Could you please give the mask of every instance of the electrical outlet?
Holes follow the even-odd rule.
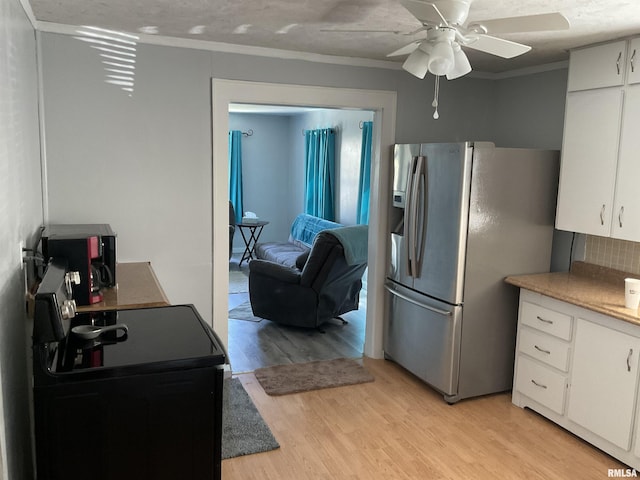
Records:
[[[19,245],[19,257],[18,257],[20,261],[21,270],[24,270],[25,265],[24,258],[24,241],[22,240],[20,240]]]

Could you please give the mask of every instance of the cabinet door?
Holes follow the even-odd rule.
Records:
[[[625,450],[629,450],[633,413],[635,405],[638,375],[638,360],[640,356],[640,339],[587,321],[579,318],[576,323],[576,333],[572,372],[569,391],[568,418],[578,424]]]
[[[638,145],[638,132],[640,132],[640,84],[628,87],[625,95],[616,186],[615,200],[613,214],[611,235],[616,238],[633,241],[640,241],[640,196],[638,192],[638,186],[640,179],[640,149]]]
[[[628,53],[627,76],[627,81],[629,84],[640,83],[640,38],[637,38],[630,41]]]
[[[624,79],[626,60],[626,41],[618,41],[603,45],[572,51],[570,55],[570,64],[568,80],[568,91],[573,91],[613,86],[622,86]]]
[[[567,98],[556,222],[556,228],[576,232],[605,236],[610,234],[612,204],[617,161],[620,118],[622,106],[622,90],[618,88],[603,89],[568,93]]]

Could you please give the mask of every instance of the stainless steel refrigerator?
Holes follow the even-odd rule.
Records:
[[[386,308],[384,346],[385,357],[396,362],[442,393],[448,403],[471,397],[509,390],[512,384],[518,302],[517,289],[504,283],[504,278],[509,275],[549,271],[559,168],[559,151],[498,148],[491,142],[464,142],[444,144],[407,144],[394,146],[393,196],[390,208],[390,264],[386,281]]]

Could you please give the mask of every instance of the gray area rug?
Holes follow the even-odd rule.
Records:
[[[359,363],[352,359],[341,358],[332,360],[308,362],[306,363],[282,365],[257,369],[254,373],[257,379],[267,394],[272,395],[282,395],[320,389],[370,382],[374,381],[374,377]]]
[[[247,301],[241,304],[229,311],[228,316],[230,319],[245,320],[245,321],[260,322],[262,318],[254,316],[251,307],[250,302]]]
[[[239,456],[269,451],[279,448],[279,445],[238,378],[232,378],[224,380],[223,397],[223,411],[222,460]]]

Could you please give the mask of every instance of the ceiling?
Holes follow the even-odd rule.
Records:
[[[70,25],[89,25],[136,33],[154,33],[166,37],[178,37],[247,46],[269,48],[327,55],[402,62],[405,57],[387,58],[386,54],[425,36],[424,32],[412,35],[405,34],[421,27],[420,22],[395,0],[29,0],[37,21]],[[524,55],[507,60],[484,53],[466,49],[469,59],[475,71],[496,73],[551,63],[568,59],[568,49],[614,39],[640,34],[640,0],[473,0],[468,19],[473,21],[559,11],[567,17],[572,27],[567,31],[495,35],[506,39],[530,45],[534,48]],[[363,33],[327,32],[331,29],[389,30],[398,32]]]

